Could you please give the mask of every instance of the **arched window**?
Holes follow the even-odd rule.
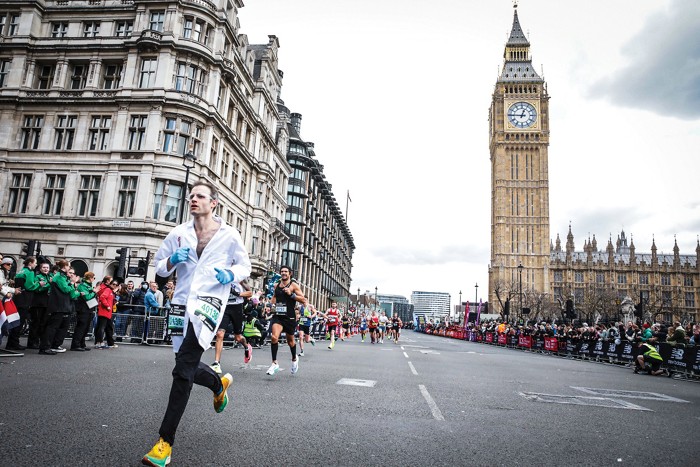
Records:
[[[88,273],[88,267],[86,263],[82,260],[71,260],[70,264],[74,271],[76,275],[80,276],[81,278],[87,271]]]

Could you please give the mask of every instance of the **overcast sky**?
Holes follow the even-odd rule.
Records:
[[[252,43],[266,43],[268,34],[280,38],[280,67],[284,72],[282,98],[291,111],[303,114],[301,137],[312,142],[340,207],[345,210],[347,189],[352,199],[348,209],[348,223],[355,241],[351,289],[409,296],[415,290],[451,293],[452,302],[474,299],[477,282],[479,298],[486,298],[490,243],[490,191],[488,109],[513,17],[512,0],[248,0],[240,13],[241,30]],[[550,96],[551,141],[549,155],[551,238],[565,238],[571,221],[577,251],[582,249],[584,239],[594,234],[603,249],[611,233],[614,242],[621,229],[633,237],[638,253],[649,252],[653,236],[660,252],[672,252],[675,234],[682,254],[694,254],[700,225],[700,3],[695,0],[590,0],[583,2],[544,0],[521,0],[518,9],[519,20],[530,41],[534,68],[543,71]]]

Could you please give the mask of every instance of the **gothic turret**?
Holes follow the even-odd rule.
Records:
[[[674,267],[679,267],[680,265],[680,261],[679,248],[677,242],[677,240],[674,235],[674,246],[673,250],[674,254],[674,258],[673,263],[674,261]]]
[[[636,263],[635,247],[634,244],[633,239],[631,236],[630,247],[629,245],[630,263],[631,265],[635,265]]]
[[[575,249],[574,242],[574,237],[572,233],[571,226],[570,224],[569,226],[569,230],[567,236],[566,252],[568,256],[572,255]]]
[[[652,265],[658,265],[657,247],[656,247],[655,243],[655,239],[653,236],[653,239],[651,249],[652,255],[651,259]]]

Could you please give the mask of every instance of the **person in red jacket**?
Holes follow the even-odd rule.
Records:
[[[113,339],[114,329],[112,318],[112,314],[115,301],[115,292],[119,286],[118,282],[113,280],[111,276],[105,276],[97,293],[98,309],[97,314],[98,318],[95,330],[95,349],[118,348]],[[106,334],[107,345],[102,341]]]

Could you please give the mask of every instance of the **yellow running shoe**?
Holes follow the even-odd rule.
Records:
[[[142,464],[145,465],[155,467],[164,467],[170,463],[172,450],[171,445],[161,437],[151,450],[142,458]]]
[[[228,373],[221,378],[222,386],[222,390],[219,394],[214,396],[214,400],[213,402],[214,408],[217,413],[221,413],[226,407],[228,403],[228,399],[227,390],[232,382],[232,374]]]

